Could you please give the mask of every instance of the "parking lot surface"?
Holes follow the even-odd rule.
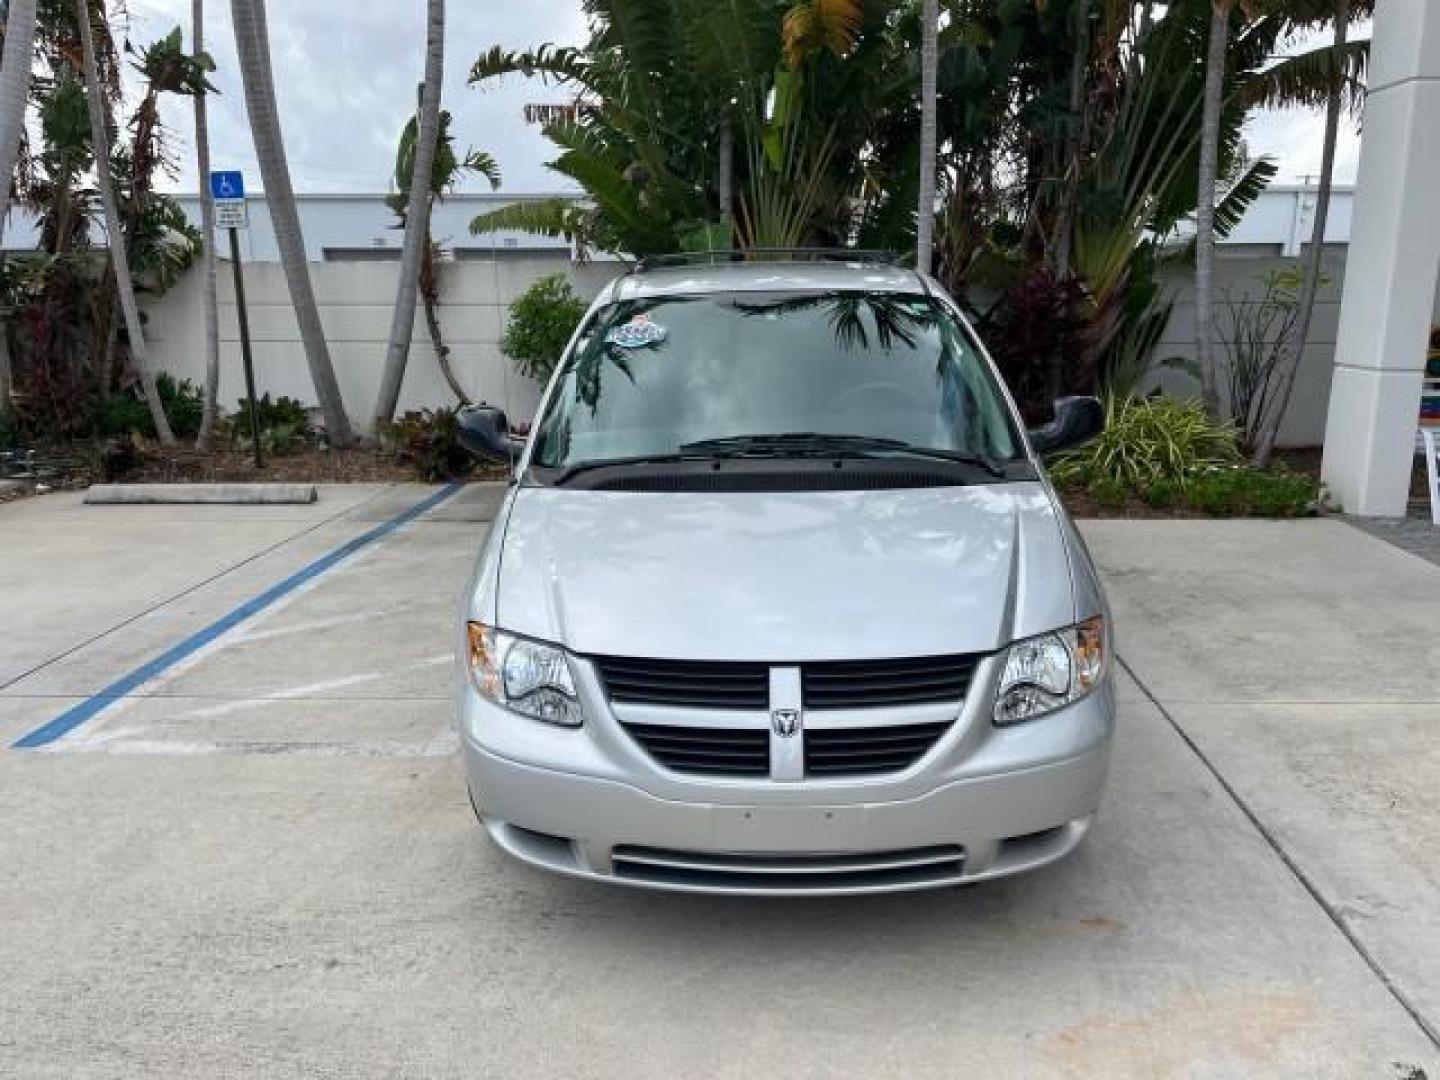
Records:
[[[325,487],[317,505],[296,507],[91,507],[59,494],[0,506],[0,912],[0,1077],[947,1077],[1439,1077],[1440,971],[1440,704],[1432,617],[1440,601],[1440,569],[1341,523],[1102,522],[1084,527],[1114,602],[1122,658],[1120,727],[1111,782],[1097,827],[1074,857],[1045,872],[989,885],[903,896],[792,901],[654,895],[545,876],[510,862],[487,843],[472,817],[455,754],[451,695],[454,603],[502,488]]]

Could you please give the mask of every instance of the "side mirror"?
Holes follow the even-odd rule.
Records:
[[[510,465],[519,457],[524,444],[510,435],[508,421],[505,414],[501,409],[485,405],[461,407],[457,416],[459,442],[476,457]]]
[[[1095,397],[1076,396],[1058,399],[1054,405],[1054,419],[1048,424],[1029,431],[1029,438],[1036,452],[1043,455],[1080,446],[1094,438],[1104,430],[1106,417],[1103,404]]]

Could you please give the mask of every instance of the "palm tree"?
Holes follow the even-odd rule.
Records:
[[[89,0],[76,0],[76,14],[82,46],[82,56],[96,172],[106,225],[107,245],[130,345],[130,349],[158,437],[163,445],[173,445],[174,438],[161,402],[150,363],[130,271],[126,241],[121,226],[111,167],[111,145],[96,59],[91,21],[92,13]]]
[[[211,438],[218,413],[218,388],[220,363],[216,257],[214,248],[216,233],[213,202],[209,187],[210,160],[206,95],[202,92],[194,96],[194,120],[200,204],[204,238],[202,254],[202,312],[204,325],[206,368],[203,395],[202,421],[197,438],[197,447],[204,448]],[[203,54],[203,0],[192,0],[192,26],[193,48],[196,55]]]
[[[1199,155],[1196,254],[1195,314],[1196,328],[1196,356],[1203,397],[1207,407],[1213,412],[1218,408],[1214,342],[1214,298],[1215,211],[1220,149],[1220,132],[1227,68],[1227,54],[1231,14],[1234,0],[1212,0],[1203,101]]]
[[[10,0],[4,40],[3,66],[0,70],[0,181],[3,185],[3,192],[0,196],[0,229],[8,213],[14,168],[22,139],[33,64],[32,50],[36,19],[36,0]]]
[[[269,52],[264,0],[232,0],[232,16],[247,110],[272,224],[315,391],[324,417],[327,434],[332,445],[343,446],[352,441],[351,427],[333,368],[309,274],[303,238],[278,115]]]
[[[443,79],[445,0],[427,0],[427,46],[424,79],[420,94],[416,140],[398,285],[384,368],[374,413],[375,423],[385,423],[393,419],[401,389],[411,341],[421,266],[428,245],[432,179],[439,131],[440,102]]]
[[[10,0],[4,40],[3,66],[0,70],[0,185],[4,186],[0,198],[0,235],[3,235],[13,181],[14,169],[22,138],[32,72],[32,51],[36,17],[36,0]],[[7,333],[0,332],[0,414],[8,408],[11,394],[11,366]]]
[[[923,0],[921,62],[921,118],[917,244],[917,268],[927,274],[932,268],[936,185],[936,141],[937,129],[936,112],[938,52],[938,0]]]
[[[434,354],[442,375],[461,406],[471,402],[453,371],[449,361],[450,350],[444,341],[439,315],[440,293],[440,269],[437,258],[437,247],[428,231],[428,222],[435,203],[443,198],[465,173],[478,173],[489,181],[492,190],[499,188],[501,181],[498,165],[488,153],[471,149],[462,157],[456,153],[453,137],[450,132],[451,114],[442,108],[439,113],[430,187],[426,204],[427,227],[418,274],[418,289]],[[400,228],[406,228],[410,218],[410,195],[416,176],[415,160],[419,141],[419,115],[411,117],[402,131],[394,171],[395,193],[387,197],[386,204],[397,215]]]
[[[1266,418],[1257,440],[1251,464],[1258,468],[1268,467],[1278,436],[1279,428],[1287,411],[1298,372],[1308,343],[1317,295],[1322,276],[1322,259],[1330,209],[1340,116],[1346,95],[1345,73],[1349,24],[1353,14],[1352,0],[1334,0],[1333,70],[1327,97],[1322,163],[1311,239],[1304,262],[1301,292],[1297,303],[1296,328],[1274,407]]]

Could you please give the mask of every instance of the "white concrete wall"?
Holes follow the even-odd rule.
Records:
[[[559,270],[568,272],[580,293],[588,299],[619,270],[615,263],[575,266],[549,259],[504,258],[497,262],[471,261],[443,264],[441,320],[456,376],[474,400],[502,404],[515,420],[531,418],[541,388],[517,374],[499,350],[508,304],[536,279]],[[358,424],[367,422],[376,397],[395,296],[398,264],[389,262],[311,263],[310,270],[337,376],[348,411]],[[245,281],[258,392],[292,396],[313,405],[315,397],[284,278],[278,263],[259,263],[245,266]],[[204,373],[199,274],[191,273],[168,294],[146,306],[152,353],[159,368],[201,383]],[[412,347],[400,404],[400,410],[455,403],[440,374],[421,313],[417,310]],[[230,411],[245,392],[230,263],[220,262],[221,385],[220,402]]]
[[[1346,270],[1346,250],[1326,247],[1323,272],[1329,280],[1320,288],[1308,343],[1289,408],[1279,436],[1281,446],[1313,447],[1323,444],[1340,316],[1340,303]],[[1222,251],[1217,263],[1217,320],[1222,337],[1230,324],[1230,316],[1223,306],[1228,294],[1244,302],[1259,303],[1264,291],[1262,279],[1268,272],[1295,266],[1295,260],[1276,257],[1244,257]],[[1192,270],[1184,266],[1164,276],[1177,300],[1172,318],[1154,354],[1157,363],[1171,357],[1195,358],[1195,322]],[[1166,372],[1155,376],[1152,381],[1177,394],[1198,393],[1198,384],[1183,373]],[[1436,300],[1434,322],[1440,325],[1440,299]],[[1226,355],[1222,346],[1216,354],[1223,363]],[[1423,364],[1424,352],[1421,348],[1417,362]],[[1221,391],[1225,390],[1225,375],[1221,374]]]
[[[575,265],[553,259],[508,257],[493,261],[464,261],[443,264],[442,321],[457,376],[474,399],[502,404],[514,419],[531,419],[540,388],[517,374],[499,350],[508,304],[538,277],[563,269],[587,299],[621,269],[614,263]],[[358,423],[366,423],[378,389],[398,269],[395,262],[328,262],[309,265],[346,407]],[[245,267],[258,390],[314,403],[314,395],[280,265],[259,263]],[[1323,442],[1345,264],[1344,250],[1331,250],[1324,260],[1329,281],[1320,292],[1309,344],[1281,438],[1282,446],[1315,446]],[[166,296],[148,306],[153,351],[160,368],[199,382],[204,377],[198,275],[192,273]],[[419,311],[400,409],[452,404],[453,398],[440,376]],[[233,410],[244,389],[229,263],[221,261],[222,406]],[[1154,359],[1195,356],[1193,292],[1188,268],[1176,268],[1167,278],[1178,303]],[[1259,300],[1264,273],[1292,264],[1294,260],[1223,253],[1217,267],[1219,294]],[[1182,372],[1158,375],[1154,381],[1177,394],[1195,393],[1197,386]]]
[[[1319,291],[1307,349],[1298,374],[1290,408],[1280,433],[1281,446],[1316,446],[1323,438],[1345,262],[1344,251],[1327,251],[1323,269],[1329,280]],[[1226,300],[1231,297],[1245,304],[1259,304],[1264,292],[1263,277],[1269,272],[1295,266],[1295,260],[1276,257],[1221,257],[1216,266],[1217,323],[1222,337],[1231,325]],[[1174,312],[1154,355],[1157,364],[1170,357],[1194,359],[1196,330],[1192,270],[1186,267],[1171,271],[1164,277],[1176,298]],[[1166,389],[1177,394],[1198,394],[1198,384],[1184,373],[1166,371],[1153,379]],[[1227,355],[1222,345],[1217,350],[1217,358],[1223,363]],[[1227,380],[1223,371],[1219,377],[1223,395]]]

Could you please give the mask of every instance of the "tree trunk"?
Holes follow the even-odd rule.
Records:
[[[3,184],[3,194],[0,198],[0,229],[8,213],[16,160],[23,135],[33,64],[33,39],[36,22],[36,0],[10,0],[3,51],[3,66],[0,70],[0,180]]]
[[[129,269],[126,242],[122,231],[110,167],[110,140],[95,54],[89,0],[76,0],[76,15],[79,27],[98,188],[101,196],[110,257],[133,358],[158,437],[163,445],[173,445],[174,439],[155,384]]]
[[[245,100],[272,225],[313,384],[332,446],[344,446],[352,442],[352,432],[332,363],[316,303],[277,110],[270,59],[264,0],[232,0],[232,16]]]
[[[936,144],[937,130],[936,111],[938,51],[938,0],[924,0],[921,57],[921,117],[916,264],[921,273],[929,273],[932,268],[936,186]]]
[[[435,258],[435,244],[427,238],[427,251],[422,263],[420,282],[420,292],[427,328],[441,373],[460,406],[471,404],[471,400],[455,375],[450,362],[450,348],[445,344],[439,317],[439,273]]]
[[[373,417],[377,425],[391,421],[397,407],[411,342],[421,267],[430,238],[429,224],[443,76],[445,0],[428,0],[424,83],[421,91],[413,171],[411,177],[399,279],[384,369]]]
[[[1311,238],[1304,263],[1301,293],[1297,303],[1296,328],[1287,363],[1282,369],[1282,381],[1274,406],[1264,421],[1252,458],[1253,467],[1264,468],[1269,465],[1278,436],[1279,428],[1288,409],[1295,383],[1308,343],[1323,266],[1324,241],[1329,218],[1340,117],[1343,106],[1343,83],[1338,79],[1328,95],[1321,171]],[[1335,0],[1335,20],[1334,45],[1337,73],[1343,70],[1343,58],[1348,39],[1348,26],[1351,15],[1351,0]]]
[[[194,122],[203,239],[202,260],[202,308],[206,365],[203,398],[202,420],[197,439],[197,448],[205,448],[212,438],[219,411],[218,392],[220,369],[216,254],[215,250],[216,236],[214,208],[209,185],[210,161],[206,94],[202,91],[194,98]],[[193,0],[192,9],[193,53],[198,54],[203,51],[203,0]]]
[[[734,139],[733,120],[728,112],[722,117],[719,135],[719,154],[717,182],[720,220],[725,232],[724,249],[728,250],[734,247],[734,194],[733,185],[734,163]]]
[[[0,326],[0,417],[6,414],[10,407],[13,385],[13,380],[10,341],[10,326],[14,316],[7,311],[4,321]]]
[[[1068,118],[1070,126],[1065,142],[1061,197],[1056,223],[1054,242],[1054,265],[1056,278],[1063,284],[1069,279],[1071,272],[1076,204],[1078,200],[1083,136],[1082,122],[1089,44],[1088,0],[1072,0],[1074,47],[1070,77]]]
[[[1231,0],[1213,0],[1206,68],[1199,161],[1196,251],[1196,355],[1205,406],[1212,414],[1218,412],[1217,374],[1215,364],[1213,299],[1215,239],[1214,228],[1220,128],[1225,83]]]

